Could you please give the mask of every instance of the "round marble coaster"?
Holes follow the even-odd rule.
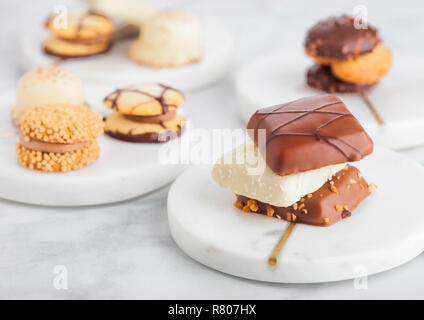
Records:
[[[202,60],[198,63],[178,68],[155,69],[142,66],[128,59],[128,47],[133,40],[118,42],[110,51],[105,54],[87,58],[73,59],[63,62],[63,66],[74,72],[83,79],[123,86],[130,84],[145,82],[156,82],[165,83],[185,91],[192,90],[202,87],[214,82],[224,76],[232,60],[233,48],[233,40],[231,35],[223,25],[213,21],[205,21],[204,25],[205,31],[205,38],[204,55]],[[39,28],[21,38],[20,44],[21,60],[23,67],[27,70],[56,62],[58,58],[47,55],[41,50],[42,43],[50,34],[43,29]]]
[[[374,88],[367,93],[370,100],[386,123],[384,127],[380,126],[364,102],[358,94],[335,94],[343,100],[348,108],[359,120],[377,144],[396,149],[406,148],[424,144],[424,109],[422,105],[421,85],[424,81],[424,74],[415,71],[424,69],[424,63],[421,57],[406,53],[394,52],[393,68],[386,77]],[[279,50],[256,60],[241,69],[236,78],[236,85],[239,113],[246,122],[257,109],[291,101],[306,96],[324,94],[324,92],[306,86],[306,70],[314,62],[304,54],[301,47],[290,50]]]
[[[191,168],[180,175],[171,187],[168,197],[168,215],[170,231],[175,241],[182,250],[198,262],[217,270],[240,277],[270,282],[299,283],[325,282],[356,278],[381,272],[400,265],[414,258],[424,250],[424,216],[420,207],[420,200],[422,196],[422,182],[424,178],[424,168],[408,158],[384,148],[378,148],[374,154],[359,163],[355,163],[369,183],[375,183],[378,187],[377,191],[371,195],[353,212],[351,217],[329,227],[316,227],[300,224],[296,226],[280,255],[277,267],[273,268],[268,266],[267,261],[272,250],[281,237],[288,223],[283,221],[256,214],[246,214],[232,207],[236,197],[228,190],[220,188],[211,178],[211,166]]]
[[[101,149],[101,157],[92,164],[82,169],[66,173],[48,173],[30,170],[21,166],[17,158],[15,150],[18,139],[16,135],[6,136],[7,133],[13,133],[19,131],[11,123],[11,111],[14,104],[14,91],[0,95],[0,188],[0,198],[31,204],[55,206],[73,206],[92,205],[110,203],[126,200],[151,192],[173,181],[177,175],[186,168],[182,165],[171,165],[161,164],[159,160],[159,153],[162,147],[180,143],[182,139],[187,139],[184,133],[180,138],[172,140],[166,144],[144,144],[130,143],[113,139],[105,134],[98,138]],[[101,102],[104,95],[99,96],[94,102],[88,98],[88,103],[99,111]],[[97,91],[87,90],[93,95]],[[104,106],[104,113],[108,112]],[[85,89],[92,88],[86,85]],[[100,101],[96,106],[96,101]]]

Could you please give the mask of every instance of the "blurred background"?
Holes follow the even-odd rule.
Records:
[[[342,13],[353,14],[354,6],[363,5],[367,6],[370,23],[378,27],[385,44],[396,52],[396,50],[419,50],[424,53],[424,46],[420,41],[424,27],[424,21],[421,16],[424,11],[424,2],[418,0],[396,1],[389,0],[383,1],[350,1],[328,0],[316,1],[300,0],[294,1],[274,0],[145,0],[149,3],[160,8],[180,8],[191,11],[201,17],[217,19],[227,26],[232,32],[235,38],[236,47],[233,71],[252,59],[275,49],[295,46],[299,46],[299,54],[303,54],[302,46],[306,30],[318,20],[331,15],[338,15]],[[18,49],[20,33],[32,32],[32,26],[40,24],[53,9],[57,5],[77,6],[85,4],[78,0],[41,0],[35,1],[13,0],[0,0],[0,35],[2,42],[0,49],[0,87],[14,86],[20,74]],[[235,74],[230,72],[229,79]]]
[[[303,55],[303,43],[306,31],[320,19],[324,19],[331,15],[354,14],[355,7],[362,5],[367,7],[369,23],[377,27],[384,42],[394,53],[395,61],[397,51],[411,51],[424,54],[424,45],[421,40],[424,29],[424,20],[422,16],[424,9],[424,2],[419,0],[395,1],[391,0],[381,1],[349,1],[327,0],[317,1],[299,0],[295,1],[275,0],[146,0],[145,2],[159,8],[178,8],[190,11],[202,18],[211,18],[219,21],[232,32],[235,42],[233,65],[227,75],[215,84],[192,93],[188,97],[192,105],[201,104],[214,109],[217,105],[229,115],[221,124],[222,127],[233,127],[236,122],[238,127],[244,126],[236,111],[236,100],[233,81],[237,70],[250,61],[276,49],[299,47],[299,56]],[[12,0],[0,0],[0,34],[2,41],[0,48],[0,90],[14,88],[23,71],[20,67],[19,41],[21,35],[41,28],[45,19],[57,5],[65,5],[71,7],[87,5],[81,0],[44,0],[34,1]],[[419,162],[424,163],[424,147],[404,150],[404,153],[411,156]],[[196,125],[206,127],[210,125],[207,121],[198,121]]]

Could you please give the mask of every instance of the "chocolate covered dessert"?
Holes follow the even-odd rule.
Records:
[[[114,27],[112,20],[108,17],[90,10],[89,12],[77,11],[71,11],[67,16],[66,24],[60,20],[64,19],[56,15],[49,16],[45,23],[45,27],[52,33],[52,36],[45,40],[43,44],[43,48],[46,53],[63,58],[87,57],[103,53],[109,50],[112,42],[112,38]]]
[[[307,55],[314,59],[317,64],[309,69],[307,75],[307,84],[317,89],[332,93],[333,92],[347,93],[350,92],[365,92],[374,86],[381,78],[385,76],[390,69],[392,61],[392,54],[390,50],[383,45],[377,29],[369,25],[365,26],[357,26],[353,17],[345,16],[335,18],[331,18],[321,21],[316,24],[308,31],[304,45]]]
[[[348,164],[362,159],[373,152],[373,142],[354,116],[350,112],[341,100],[332,94],[301,99],[284,104],[258,110],[251,118],[247,126],[248,133],[253,142],[240,146],[224,157],[213,167],[213,179],[221,186],[229,189],[236,194],[235,207],[244,211],[257,213],[292,222],[321,226],[329,226],[351,216],[353,210],[371,193],[377,188],[372,184],[368,184],[358,169]],[[242,163],[236,159],[246,159],[249,154],[257,154],[257,166],[265,168],[259,172],[249,172],[246,163]]]
[[[130,142],[147,143],[159,143],[166,142],[182,134],[185,124],[185,118],[178,115],[176,111],[184,102],[184,96],[180,91],[161,84],[141,84],[115,90],[104,99],[105,106],[115,111],[107,116],[105,123],[105,133],[117,139]]]
[[[19,142],[16,147],[19,162],[25,167],[29,169],[47,172],[66,172],[80,169],[94,162],[100,155],[100,147],[96,139],[102,134],[104,125],[101,115],[86,106],[60,105],[51,105],[47,106],[36,106],[27,111],[23,117],[20,127]]]

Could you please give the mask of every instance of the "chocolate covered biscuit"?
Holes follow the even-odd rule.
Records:
[[[108,95],[104,100],[104,105],[115,111],[105,118],[105,133],[114,138],[128,142],[147,143],[160,143],[167,142],[176,137],[180,136],[184,130],[185,124],[185,118],[178,115],[176,111],[184,102],[184,95],[176,89],[160,84],[140,84],[118,89]]]
[[[250,119],[247,126],[249,136],[254,140],[265,159],[268,167],[278,175],[289,175],[330,165],[360,160],[373,152],[373,142],[354,116],[350,112],[341,100],[333,95],[324,95],[305,98],[284,104],[258,110]],[[265,131],[265,143],[258,143],[258,135],[260,129]]]
[[[185,125],[185,118],[175,115],[172,119],[157,123],[149,123],[130,120],[124,115],[117,112],[114,112],[107,116],[105,123],[105,133],[110,136],[117,139],[129,142],[146,143],[162,143],[167,142],[174,138],[180,136],[184,129]]]
[[[113,21],[109,17],[92,11],[84,12],[71,10],[67,15],[66,25],[58,22],[61,18],[56,14],[52,15],[45,21],[45,27],[51,31],[52,36],[43,42],[43,50],[48,54],[60,57],[65,59],[70,58],[77,58],[93,56],[107,52],[110,48],[112,44],[112,36],[114,29]]]
[[[118,89],[108,95],[104,100],[104,104],[109,108],[122,114],[145,117],[152,116],[164,115],[171,112],[175,112],[184,102],[184,95],[179,90],[160,84],[152,83],[154,84],[140,84]]]
[[[366,29],[355,27],[354,17],[342,16],[337,18],[330,18],[319,22],[308,31],[305,42],[305,49],[308,55],[319,59],[344,60],[362,55],[371,52],[377,44],[381,41],[377,30],[368,25]]]
[[[353,93],[366,92],[374,86],[372,85],[364,85],[348,82],[343,81],[337,78],[332,74],[331,67],[319,64],[315,64],[307,70],[307,83],[310,87],[330,93],[336,93],[334,92],[345,93]]]
[[[100,155],[100,148],[96,140],[103,132],[104,125],[101,115],[86,106],[60,105],[53,105],[51,106],[37,106],[32,108],[24,114],[20,127],[20,138],[16,148],[19,162],[25,167],[33,170],[37,170],[47,172],[66,172],[80,169],[94,162]]]
[[[332,179],[328,181],[320,188],[314,192],[303,197],[299,201],[288,207],[279,207],[275,206],[243,196],[237,194],[237,200],[233,205],[247,213],[252,212],[267,215],[267,216],[285,220],[292,222],[301,223],[319,226],[329,226],[351,216],[351,212],[371,193],[375,191],[376,187],[372,184],[369,186],[357,168],[351,166],[347,166],[335,174]]]

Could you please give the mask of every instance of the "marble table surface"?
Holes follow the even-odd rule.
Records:
[[[208,299],[362,299],[390,298],[413,299],[424,298],[424,255],[419,256],[408,264],[371,277],[359,286],[354,280],[323,284],[303,285],[272,284],[246,280],[220,273],[198,264],[178,249],[169,234],[166,213],[166,198],[169,186],[146,196],[114,205],[71,208],[52,208],[26,205],[0,200],[0,298],[102,299]],[[235,73],[244,63],[271,50],[300,45],[305,31],[318,18],[343,12],[351,13],[357,1],[321,1],[315,4],[311,1],[297,1],[293,3],[275,0],[237,0],[208,2],[191,0],[154,0],[162,7],[181,7],[192,10],[201,16],[212,16],[228,26],[235,36],[236,50],[233,68],[226,78],[212,86],[187,95],[187,110],[199,128],[235,128],[243,126],[236,113],[233,81]],[[0,4],[0,35],[4,45],[0,47],[0,90],[13,88],[21,73],[19,62],[17,38],[57,4],[57,0],[45,0],[41,2],[2,0]],[[419,14],[424,8],[421,1],[409,1],[401,6],[396,1],[386,1],[383,9],[378,1],[362,1],[367,7],[370,19],[379,26],[385,41],[393,48],[424,51],[422,43],[415,41],[424,29],[424,22]],[[401,152],[424,164],[424,146]],[[74,1],[60,1],[60,4],[78,4]]]

